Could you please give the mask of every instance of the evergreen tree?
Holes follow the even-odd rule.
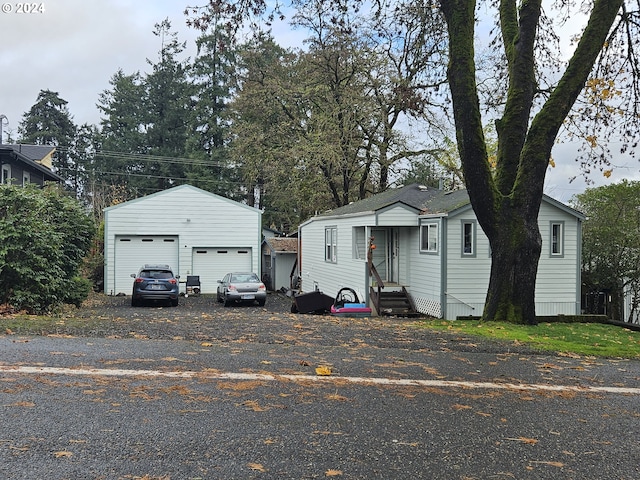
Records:
[[[19,126],[20,143],[39,145],[47,145],[56,147],[56,152],[53,159],[53,167],[59,175],[69,181],[70,185],[75,189],[74,176],[77,169],[76,161],[73,157],[71,148],[74,142],[77,128],[72,119],[67,106],[68,102],[60,97],[58,93],[48,90],[41,90],[34,105],[24,114],[23,119]]]
[[[192,89],[187,74],[187,64],[178,58],[185,48],[185,44],[178,41],[177,34],[171,31],[171,23],[166,19],[156,25],[153,33],[162,41],[157,64],[147,60],[152,67],[152,72],[145,77],[146,94],[144,103],[145,123],[147,127],[146,144],[151,155],[168,158],[161,161],[152,159],[146,162],[144,172],[148,175],[151,189],[162,190],[183,182],[186,174],[186,167],[185,163],[187,134],[189,129],[189,119],[192,108],[191,95]]]
[[[190,158],[196,160],[186,173],[190,183],[204,189],[230,198],[239,199],[237,171],[229,158],[230,124],[228,104],[231,98],[231,92],[235,82],[236,62],[235,48],[220,48],[229,43],[225,31],[214,23],[209,30],[205,32],[196,40],[197,54],[191,67],[194,91],[194,103],[190,123],[190,132],[187,144],[187,151]]]
[[[99,96],[98,109],[102,112],[100,140],[101,146],[95,157],[94,167],[99,174],[102,185],[96,185],[96,190],[107,191],[119,186],[119,190],[124,190],[124,199],[136,198],[139,190],[145,186],[146,180],[142,175],[145,167],[139,156],[148,154],[145,119],[143,101],[145,94],[145,85],[139,72],[127,75],[120,69],[110,79],[111,88],[102,92]]]

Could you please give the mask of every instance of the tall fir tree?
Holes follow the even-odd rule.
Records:
[[[57,148],[53,160],[53,167],[60,176],[68,181],[75,190],[74,178],[77,168],[76,161],[73,157],[71,148],[74,142],[77,130],[67,107],[68,102],[60,97],[58,92],[47,90],[40,90],[36,102],[24,115],[18,130],[20,143],[53,146]]]
[[[229,45],[225,30],[214,22],[208,31],[202,33],[196,41],[197,53],[191,68],[194,91],[194,103],[190,121],[191,127],[187,144],[187,151],[190,158],[196,160],[187,173],[189,182],[204,189],[230,198],[239,199],[239,182],[238,173],[229,157],[230,126],[229,105],[235,79],[237,57],[235,48],[222,48],[221,45]]]
[[[158,61],[154,63],[148,59],[153,71],[145,77],[146,92],[144,106],[147,128],[146,141],[150,155],[168,157],[160,161],[147,161],[145,170],[150,180],[151,189],[161,190],[184,182],[186,166],[184,160],[186,156],[186,146],[190,113],[192,109],[191,93],[192,89],[188,76],[188,61],[179,58],[185,48],[185,43],[179,42],[177,34],[171,30],[171,23],[166,19],[156,25],[153,33],[161,40],[161,47]]]

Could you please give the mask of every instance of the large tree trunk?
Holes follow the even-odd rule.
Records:
[[[537,215],[532,218],[525,218],[517,211],[511,208],[506,208],[498,218],[499,226],[496,230],[491,242],[492,259],[490,281],[483,314],[483,318],[498,321],[520,322],[528,324],[536,324],[535,301],[535,286],[542,241],[537,222]]]
[[[562,77],[538,113],[530,120],[537,84],[535,62],[536,35],[542,8],[542,0],[522,2],[503,0],[499,1],[500,24],[505,56],[508,63],[509,81],[503,115],[497,122],[498,144],[496,168],[493,172],[489,165],[476,82],[474,42],[475,38],[475,0],[441,0],[440,5],[448,26],[449,54],[448,79],[452,97],[458,147],[469,197],[479,223],[490,242],[492,250],[491,275],[483,315],[483,319],[535,324],[535,284],[542,243],[537,222],[545,175],[554,141],[563,122],[585,83],[623,1],[619,0],[594,0],[589,22]]]

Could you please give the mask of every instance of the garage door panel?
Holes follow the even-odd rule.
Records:
[[[174,269],[174,273],[178,275],[179,244],[177,236],[116,236],[115,243],[115,270],[114,274],[115,284],[115,293],[131,294],[132,284],[131,273],[137,273],[140,267],[145,264],[167,264]]]
[[[234,271],[252,271],[252,249],[248,248],[194,248],[192,253],[193,275],[200,276],[201,288],[202,293],[216,293],[217,287],[217,281],[222,279],[226,273]]]

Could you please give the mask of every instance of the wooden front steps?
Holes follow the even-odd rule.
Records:
[[[405,288],[403,286],[402,290],[390,291],[381,290],[379,293],[378,306],[379,304],[378,314],[382,316],[395,316],[408,317],[419,316]]]

